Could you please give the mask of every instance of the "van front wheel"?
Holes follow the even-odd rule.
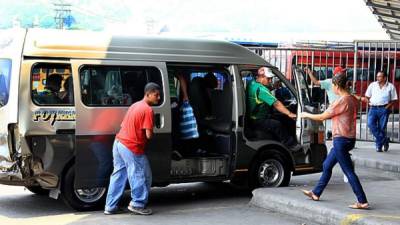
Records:
[[[70,167],[65,175],[63,182],[62,180],[61,196],[64,202],[69,206],[74,209],[78,211],[84,211],[95,210],[100,209],[104,207],[105,200],[107,192],[107,188],[101,187],[92,188],[84,189],[75,189],[74,186],[75,171],[74,166]]]
[[[252,189],[260,187],[275,187],[286,186],[290,183],[291,174],[287,164],[279,157],[264,157],[257,160],[257,161],[251,170],[250,186]]]

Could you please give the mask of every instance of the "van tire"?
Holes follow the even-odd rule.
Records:
[[[61,184],[61,197],[66,204],[70,207],[78,211],[86,211],[102,209],[104,208],[105,201],[107,193],[107,188],[102,188],[82,189],[76,190],[74,187],[75,171],[75,167],[71,166],[67,171]],[[81,195],[78,193],[84,193]]]
[[[43,189],[42,187],[38,186],[25,186],[26,189],[33,193],[37,195],[44,196],[49,195],[49,190],[47,189]]]
[[[275,154],[260,154],[258,159],[256,159],[250,169],[249,186],[252,189],[263,187],[279,187],[288,186],[291,176],[291,172],[287,163],[282,156]]]

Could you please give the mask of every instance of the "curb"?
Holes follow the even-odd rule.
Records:
[[[340,224],[341,225],[390,225],[399,224],[397,222],[380,219],[366,213],[366,211],[354,210],[354,213],[347,213],[346,210],[335,209],[324,206],[323,201],[319,202],[314,202],[306,199],[298,200],[289,197],[291,195],[285,195],[281,193],[283,188],[277,188],[278,192],[268,188],[261,188],[253,191],[253,196],[249,204],[258,207],[295,217],[300,218],[317,223],[327,225],[331,224],[334,225]],[[298,194],[301,195],[300,191]]]
[[[352,156],[353,163],[354,161],[355,165],[364,167],[369,168],[377,169],[385,171],[400,173],[400,163],[398,162],[385,160],[379,159],[371,159],[363,157],[360,157],[354,154]]]

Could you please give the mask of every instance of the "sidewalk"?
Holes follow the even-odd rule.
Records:
[[[361,166],[370,168],[374,168],[386,171],[396,172],[400,172],[400,144],[390,143],[389,152],[383,152],[379,153],[375,151],[375,146],[374,142],[363,142],[359,141],[356,144],[356,148],[352,152],[352,158],[356,166]],[[331,142],[327,142],[327,146],[331,146]]]
[[[392,181],[366,182],[362,183],[371,205],[371,210],[356,210],[348,208],[347,205],[354,203],[355,199],[354,195],[347,183],[329,184],[320,201],[316,202],[308,199],[301,193],[300,189],[311,189],[311,186],[303,187],[265,188],[257,189],[253,191],[253,197],[250,203],[255,206],[268,209],[270,210],[322,224],[359,225],[392,225],[396,224],[400,225],[400,199],[399,194],[400,180],[390,180]],[[400,171],[400,144],[391,144],[389,152],[379,153],[375,151],[373,142],[358,142],[352,153],[357,168],[363,166],[380,169],[388,171]],[[331,142],[327,142],[328,147],[331,146]]]

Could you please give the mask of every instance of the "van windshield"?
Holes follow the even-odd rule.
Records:
[[[11,71],[11,60],[9,59],[1,59],[0,57],[0,107],[1,107],[7,104],[9,96],[10,83]]]

